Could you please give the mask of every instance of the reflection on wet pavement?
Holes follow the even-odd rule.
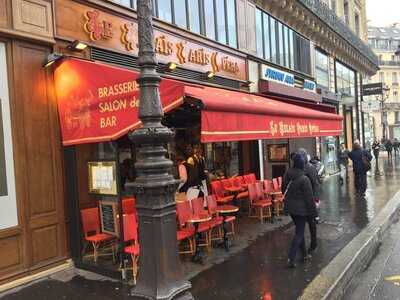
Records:
[[[368,176],[368,189],[365,198],[356,197],[352,181],[352,173],[348,182],[343,185],[339,184],[338,176],[332,176],[324,182],[322,195],[320,215],[322,223],[318,225],[318,232],[319,246],[310,263],[299,263],[296,269],[287,269],[285,265],[287,257],[287,249],[293,234],[293,228],[269,232],[259,238],[247,248],[226,261],[203,272],[192,280],[193,287],[192,292],[196,299],[204,300],[213,299],[296,299],[305,287],[334,256],[357,234],[369,223],[397,191],[400,180],[400,161],[396,160],[395,163],[390,163],[385,159],[381,159],[379,168],[383,171],[383,176],[375,176],[374,172]]]

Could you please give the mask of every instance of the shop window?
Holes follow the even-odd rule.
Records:
[[[226,14],[227,18],[228,34],[228,44],[232,47],[237,47],[237,39],[236,18],[236,5],[235,0],[226,0],[226,7],[227,9]]]
[[[216,4],[216,14],[217,34],[217,40],[222,43],[226,45],[227,39],[226,34],[227,36],[226,24],[225,15],[226,17],[225,10],[225,5],[224,1],[220,0],[215,2]]]
[[[239,142],[222,142],[220,143],[205,144],[206,162],[207,168],[212,177],[230,177],[239,174]]]
[[[186,28],[187,24],[186,13],[186,0],[174,0],[174,24],[176,24],[178,26]]]
[[[157,5],[158,11],[158,17],[164,21],[172,23],[172,12],[171,8],[172,8],[171,4],[171,0],[161,0],[163,1],[158,1],[158,7]]]
[[[188,0],[189,23],[189,27],[190,31],[200,34],[200,23],[199,4],[198,0]]]
[[[262,15],[262,11],[258,9],[256,11],[256,40],[257,54],[259,57],[263,57],[263,32]]]
[[[398,124],[400,123],[400,112],[398,111],[396,111],[395,114],[395,123]]]
[[[211,39],[215,40],[216,36],[215,29],[215,15],[214,4],[214,0],[204,0],[204,10],[205,28],[205,32],[207,37]]]
[[[378,39],[377,42],[377,48],[380,49],[388,49],[389,47],[388,40],[384,39]]]

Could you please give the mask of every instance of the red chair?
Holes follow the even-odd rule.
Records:
[[[272,196],[272,201],[274,206],[274,210],[276,215],[279,216],[284,209],[283,206],[283,194],[279,191],[280,192],[276,192],[273,186],[273,181],[269,180],[265,180],[264,183],[264,188],[265,192],[271,194]]]
[[[256,183],[257,181],[256,177],[254,173],[249,173],[251,174],[244,175],[244,179],[247,185],[248,184]]]
[[[216,200],[218,204],[227,204],[233,200],[233,195],[228,195],[227,197],[220,181],[214,181],[212,182],[211,183],[211,187],[212,195],[213,193],[216,197]]]
[[[232,186],[243,189],[241,190],[243,191],[239,193],[236,197],[236,199],[240,199],[239,200],[248,198],[248,190],[247,192],[245,187],[244,189],[241,183],[241,178],[237,179],[237,177],[233,177],[235,178],[230,178],[229,181],[230,181]]]
[[[137,220],[135,214],[127,214],[123,216],[123,220],[124,242],[130,244],[124,247],[124,252],[131,256],[132,264],[132,271],[134,284],[136,285],[136,281],[138,270],[138,263],[140,248],[138,241],[138,225]]]
[[[218,216],[217,207],[217,202],[214,195],[208,195],[210,196],[206,196],[207,205],[209,213],[214,216],[214,214],[217,218],[217,219],[221,220],[221,225],[223,221],[223,217]],[[234,222],[237,218],[234,216],[229,216],[225,217],[225,223],[230,223],[231,225],[231,231],[227,233],[230,234],[234,235],[235,233],[235,226]],[[223,235],[222,228],[220,229],[222,230],[218,232],[218,235],[216,239],[220,240],[223,239]]]
[[[179,251],[180,254],[185,254],[190,253],[188,254],[194,255],[195,251],[195,246],[196,246],[194,238],[195,231],[193,226],[190,224],[188,224],[188,220],[193,217],[192,209],[189,201],[185,201],[181,202],[177,202],[176,205],[178,224],[177,236],[178,244],[187,240],[189,249],[185,250]]]
[[[282,179],[283,181],[282,177],[278,177],[278,184],[281,191],[282,185]]]
[[[82,228],[83,228],[84,238],[87,241],[91,244],[93,248],[93,252],[94,262],[97,263],[98,253],[99,248],[101,244],[107,242],[111,242],[115,237],[109,234],[101,233],[100,226],[99,212],[98,207],[93,207],[95,208],[90,208],[81,210]],[[114,254],[114,244],[111,245],[112,251],[113,259],[115,259]]]
[[[123,214],[136,214],[136,209],[135,205],[136,203],[136,199],[132,197],[130,198],[126,198],[122,199],[122,202]]]
[[[271,208],[272,204],[270,200],[264,197],[262,192],[262,188],[259,183],[253,183],[248,185],[250,204],[249,217],[255,217],[260,219],[261,223],[265,222],[264,221],[264,218],[272,218],[272,213]],[[256,214],[252,215],[252,213],[254,210]]]
[[[205,234],[205,238],[204,243],[200,244],[196,244],[199,246],[206,246],[207,248],[211,246],[211,233],[212,229],[221,224],[223,223],[217,224],[218,223],[210,219],[210,221],[199,223],[197,231],[199,233],[203,233]],[[202,198],[195,198],[191,200],[193,213],[195,216],[208,215],[208,210],[207,212],[204,208],[204,199]]]
[[[273,184],[274,196],[274,200],[281,201],[283,201],[283,194],[281,190],[281,185],[279,185],[279,179],[277,178],[273,178],[272,182]]]

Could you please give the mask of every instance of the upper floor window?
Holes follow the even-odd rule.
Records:
[[[385,77],[384,72],[379,72],[379,81],[383,83],[385,81]]]
[[[341,63],[340,62],[336,62],[336,76],[337,92],[339,92],[347,96],[348,97],[355,97],[355,72]]]
[[[215,17],[214,0],[204,0],[204,11],[205,31],[205,35],[211,39],[215,40],[216,36],[215,29]]]
[[[136,9],[136,2],[138,1],[134,0],[111,0],[114,2],[121,5],[129,7],[133,9]]]
[[[164,21],[172,23],[172,9],[171,0],[165,0],[161,1],[158,1],[157,10],[157,16]]]
[[[327,88],[329,88],[329,59],[327,55],[318,50],[315,51],[316,54],[315,63],[315,77],[317,84]]]
[[[354,17],[355,23],[355,31],[358,36],[360,36],[360,18],[358,13],[355,13]]]
[[[344,16],[345,22],[348,26],[349,24],[349,6],[348,1],[344,1]]]
[[[188,4],[189,22],[189,26],[188,26],[190,31],[200,34],[201,33],[200,20],[200,12],[199,1],[197,0],[188,0]]]
[[[392,83],[398,83],[397,74],[397,72],[393,72],[392,75]]]
[[[388,49],[389,47],[389,45],[388,40],[384,39],[378,39],[377,42],[377,48],[380,49]]]
[[[187,20],[186,0],[173,0],[174,14],[174,24],[178,25],[178,26],[186,28],[188,23]]]

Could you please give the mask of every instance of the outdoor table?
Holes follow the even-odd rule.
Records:
[[[224,188],[226,191],[230,192],[233,196],[232,203],[236,205],[238,204],[237,201],[237,195],[244,190],[242,189],[244,188],[233,186]]]
[[[224,240],[224,244],[226,251],[229,251],[229,246],[230,248],[229,241],[229,240],[227,236],[226,219],[229,215],[238,211],[240,209],[236,206],[232,205],[220,205],[222,206],[217,206],[216,210],[223,218],[223,224]]]
[[[186,222],[193,224],[195,228],[196,240],[195,238],[196,248],[195,253],[193,257],[192,256],[192,261],[202,263],[203,258],[200,251],[198,244],[199,239],[201,234],[198,231],[199,224],[205,222],[209,221],[212,219],[210,215],[206,214],[202,214],[202,215],[193,216],[191,219]]]

